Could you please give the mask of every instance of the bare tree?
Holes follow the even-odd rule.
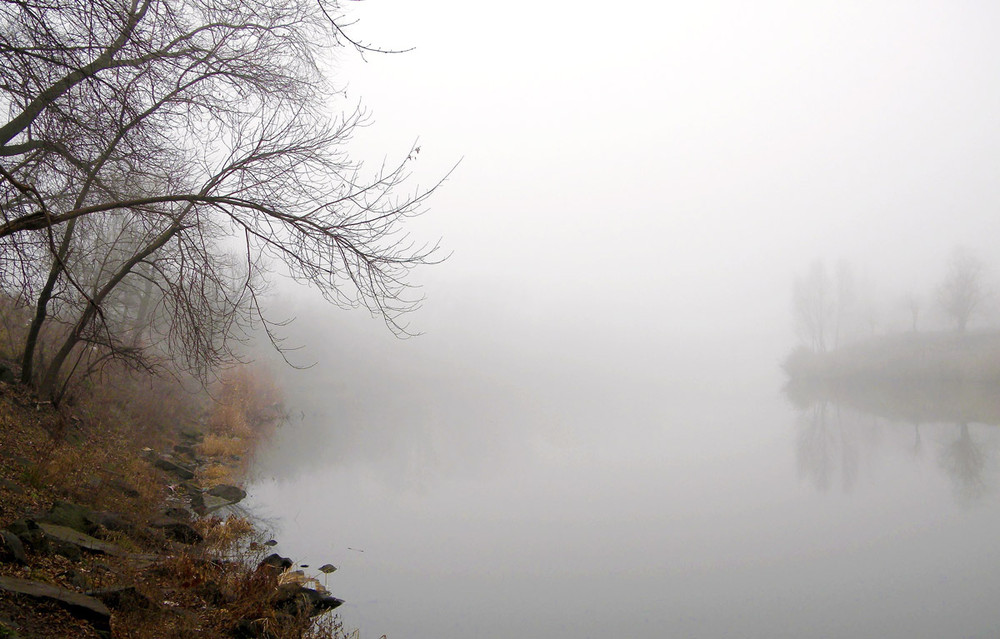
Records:
[[[836,321],[836,313],[835,292],[823,262],[818,259],[812,263],[806,276],[795,278],[793,289],[793,308],[796,325],[800,337],[814,352],[825,352],[829,346]]]
[[[151,342],[181,352],[194,368],[203,369],[233,355],[229,343],[252,318],[265,323],[259,295],[268,263],[279,263],[289,277],[315,285],[332,304],[366,307],[401,335],[407,331],[400,317],[419,303],[405,280],[411,267],[432,261],[436,247],[412,244],[403,227],[436,187],[402,193],[411,158],[370,171],[346,156],[345,143],[368,120],[362,109],[349,107],[331,117],[331,101],[339,95],[320,60],[335,47],[373,50],[344,34],[336,2],[325,0],[96,0],[90,1],[0,0],[0,108],[9,114],[0,131],[0,284],[13,295],[32,300],[34,311],[22,358],[22,380],[55,395],[69,363],[114,356],[147,363]],[[40,373],[35,372],[39,339],[54,343],[53,355]],[[217,247],[240,239],[242,257],[236,260]],[[150,314],[153,296],[160,312]]]
[[[835,274],[835,319],[833,341],[833,348],[838,348],[843,342],[846,336],[849,322],[856,303],[857,291],[853,269],[847,260],[842,259],[837,262]]]
[[[967,249],[959,247],[954,250],[948,261],[945,279],[938,289],[938,300],[942,309],[955,324],[958,331],[964,333],[971,318],[980,310],[987,297],[984,279],[985,267],[981,260]]]

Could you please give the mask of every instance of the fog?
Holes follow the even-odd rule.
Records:
[[[903,294],[920,296],[922,330],[945,330],[949,321],[934,303],[950,252],[962,245],[983,260],[992,283],[991,245],[1000,234],[1000,125],[1000,8],[988,3],[662,3],[657,5],[543,2],[522,9],[445,1],[410,3],[394,0],[350,5],[355,37],[390,48],[416,47],[403,55],[342,56],[336,74],[372,112],[373,122],[353,142],[355,153],[374,162],[406,156],[414,139],[420,148],[411,184],[429,185],[454,170],[410,228],[416,241],[441,242],[443,262],[412,273],[424,306],[406,318],[418,337],[401,341],[366,312],[333,309],[303,288],[276,286],[270,307],[297,320],[285,329],[292,362],[313,367],[294,371],[265,354],[283,387],[290,419],[256,460],[255,508],[273,518],[283,552],[309,563],[337,563],[330,590],[348,600],[343,615],[367,637],[745,637],[902,637],[985,636],[1000,624],[993,603],[1000,592],[992,541],[997,533],[997,413],[989,402],[969,420],[967,394],[927,411],[924,390],[876,400],[854,393],[817,397],[785,396],[781,362],[798,341],[792,310],[792,283],[815,262],[848,264],[873,311],[870,334],[906,329]],[[985,307],[973,323],[979,331],[997,326],[995,308]]]

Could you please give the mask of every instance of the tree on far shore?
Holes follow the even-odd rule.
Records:
[[[987,297],[987,292],[984,280],[985,274],[985,267],[982,261],[966,248],[960,247],[953,251],[948,261],[946,275],[937,292],[939,305],[951,321],[953,321],[958,332],[964,333],[971,318],[980,311]]]
[[[822,261],[815,260],[806,275],[795,279],[793,287],[793,308],[797,331],[801,340],[807,344],[814,352],[825,352],[828,348],[835,317],[835,295],[833,286]]]

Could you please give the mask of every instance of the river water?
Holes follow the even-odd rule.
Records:
[[[779,364],[784,343],[779,339],[744,339],[717,342],[680,339],[655,346],[535,341],[512,349],[430,341],[372,348],[363,344],[314,344],[321,365],[286,381],[290,421],[260,454],[252,508],[272,520],[281,552],[314,567],[330,561],[340,569],[327,578],[330,591],[348,602],[339,610],[347,625],[361,628],[361,637],[398,639],[644,637],[848,637],[852,638],[995,637],[1000,629],[1000,526],[997,417],[991,409],[962,411],[963,401],[990,405],[993,399],[952,393],[942,400],[926,389],[904,394],[811,391],[786,394]]]

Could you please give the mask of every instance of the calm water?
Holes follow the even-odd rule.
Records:
[[[641,637],[995,637],[1000,630],[1000,524],[997,428],[989,397],[954,395],[928,403],[926,388],[910,395],[814,391],[783,394],[777,345],[760,340],[708,346],[696,343],[648,348],[612,344],[592,350],[559,346],[474,350],[429,342],[402,351],[323,346],[324,365],[295,377],[288,398],[294,418],[260,457],[254,507],[277,520],[278,550],[314,567],[330,561],[340,568],[327,582],[332,592],[348,601],[340,611],[348,625],[361,627],[362,637],[399,639]],[[965,401],[988,407],[961,413]]]

